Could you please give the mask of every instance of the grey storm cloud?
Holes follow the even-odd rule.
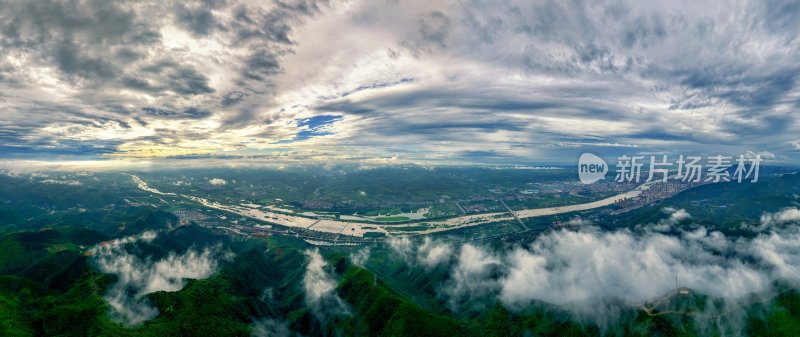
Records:
[[[224,1],[203,1],[198,3],[186,5],[187,4],[177,4],[175,10],[179,22],[194,34],[203,36],[209,34],[215,29],[224,27],[218,23],[212,10],[219,7],[224,4]]]
[[[734,4],[690,1],[651,3],[618,0],[557,2],[553,1],[354,2],[348,3],[302,0],[251,3],[238,1],[138,2],[74,1],[0,1],[0,90],[0,134],[8,138],[7,146],[35,153],[47,151],[72,151],[63,140],[97,144],[112,153],[132,153],[169,142],[193,154],[292,146],[319,152],[337,152],[350,157],[415,157],[421,159],[496,160],[559,160],[604,144],[618,144],[648,152],[689,150],[710,151],[772,151],[781,160],[795,161],[794,134],[800,131],[796,111],[800,103],[797,25],[798,5],[787,1],[745,1]],[[333,113],[344,115],[324,133],[288,143],[302,132],[295,121]],[[156,128],[167,130],[168,138],[159,143]],[[479,159],[469,153],[493,153]],[[119,144],[109,145],[111,133]]]

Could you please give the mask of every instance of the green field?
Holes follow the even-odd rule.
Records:
[[[408,221],[411,219],[410,218],[403,216],[389,216],[385,217],[378,217],[373,219],[373,220],[383,222],[393,222]]]

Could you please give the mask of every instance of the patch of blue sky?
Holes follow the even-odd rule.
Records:
[[[336,122],[341,120],[344,118],[339,115],[321,115],[317,116],[296,120],[297,125],[300,130],[295,136],[295,138],[289,141],[282,141],[278,143],[284,143],[305,140],[313,138],[332,134],[329,130],[328,126],[330,126]]]

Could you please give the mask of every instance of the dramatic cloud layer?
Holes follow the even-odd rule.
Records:
[[[796,160],[800,130],[796,111],[800,106],[798,16],[800,9],[794,2],[773,1],[703,2],[692,1],[644,2],[619,0],[558,2],[548,1],[327,1],[299,0],[252,3],[241,1],[147,1],[141,2],[1,0],[0,9],[0,151],[8,157],[74,156],[119,157],[235,155],[263,156],[277,160],[320,160],[506,162],[538,160],[573,160],[576,153],[591,150],[604,153],[678,151],[712,154],[720,152],[771,151],[779,161]]]

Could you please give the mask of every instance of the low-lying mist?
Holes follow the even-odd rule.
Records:
[[[707,295],[720,300],[705,306],[708,313],[697,317],[716,317],[714,321],[703,322],[698,318],[698,329],[715,328],[742,333],[745,310],[735,310],[755,301],[768,302],[777,292],[776,284],[793,286],[800,281],[800,231],[798,209],[792,208],[763,216],[758,226],[742,226],[753,234],[746,237],[730,237],[718,231],[694,224],[686,211],[667,208],[664,220],[630,229],[608,231],[589,225],[575,229],[560,229],[542,235],[528,245],[499,249],[471,243],[458,244],[427,238],[419,245],[403,237],[391,239],[388,246],[398,258],[412,266],[424,269],[446,268],[448,277],[439,286],[437,292],[454,312],[473,309],[499,300],[507,309],[519,312],[537,302],[544,302],[559,306],[579,320],[607,329],[624,315],[659,297],[676,292],[676,286],[688,288],[692,294]]]
[[[111,286],[104,298],[113,309],[112,316],[128,326],[134,326],[156,317],[159,311],[147,302],[145,295],[159,291],[173,292],[181,290],[189,279],[203,279],[212,275],[217,270],[220,260],[231,260],[231,253],[222,249],[221,244],[200,249],[190,248],[182,254],[171,252],[165,257],[158,259],[144,258],[128,250],[133,245],[152,242],[158,235],[154,232],[144,232],[144,234],[117,239],[92,249],[93,260],[101,272],[116,275],[118,281]]]

